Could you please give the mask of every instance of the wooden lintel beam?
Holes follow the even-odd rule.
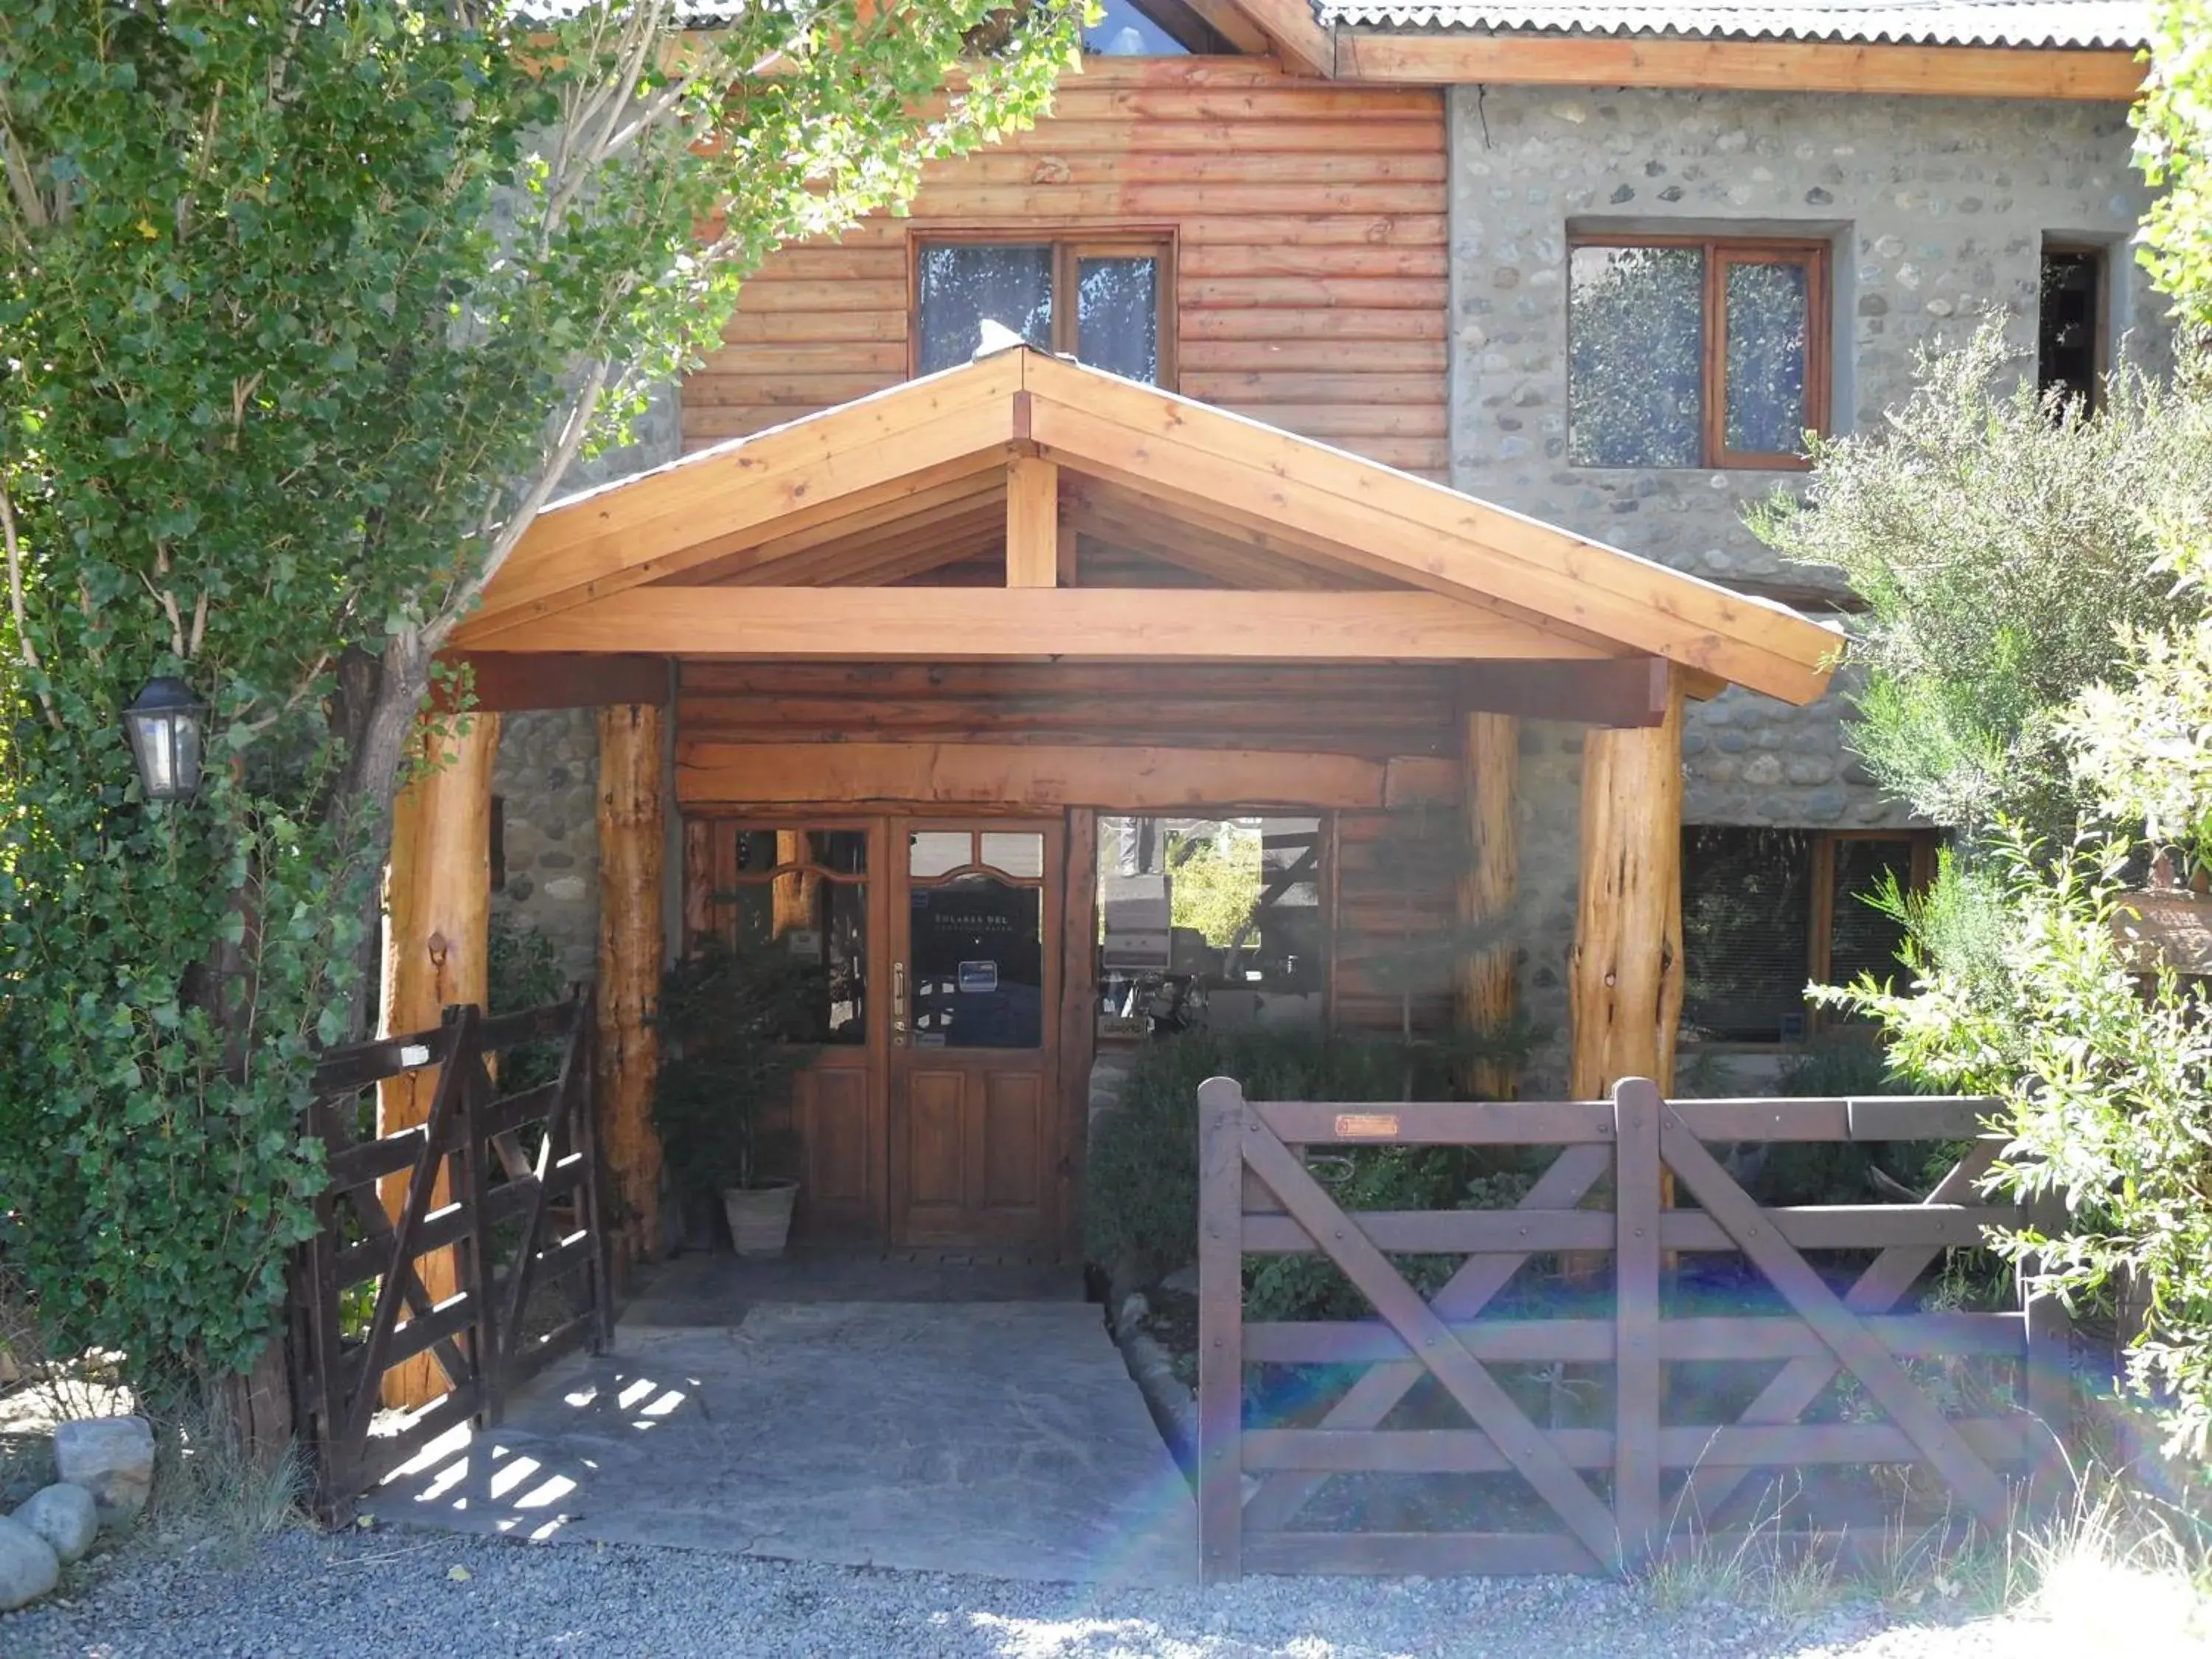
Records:
[[[1608,657],[1606,649],[1439,595],[1419,591],[1232,592],[1197,590],[1019,588],[684,588],[658,586],[629,590],[509,629],[471,647],[480,654],[501,651],[658,651],[677,655],[847,659],[1407,661],[1578,661]]]
[[[1529,718],[1577,721],[1609,728],[1638,728],[1660,726],[1667,714],[1669,694],[1668,665],[1663,659],[1650,657],[1578,663],[1536,663],[1472,666],[1462,672],[1464,704],[1471,711]]]
[[[1010,588],[1048,588],[1056,586],[1060,559],[1058,466],[1052,462],[1018,455],[1009,461],[1006,481],[1006,580]]]
[[[1345,30],[1337,38],[1334,71],[1340,79],[1413,85],[1485,84],[1649,88],[1694,90],[1765,90],[2130,102],[2140,89],[2144,69],[2127,51],[1805,42],[1379,33]]]
[[[1453,801],[1461,783],[1457,757],[1419,756],[1374,759],[1340,754],[1158,746],[928,742],[736,743],[679,738],[675,767],[678,799],[685,805],[904,803],[1002,811],[1090,806],[1124,812],[1197,807],[1289,805],[1366,811]]]
[[[669,701],[669,668],[665,656],[628,653],[487,653],[456,652],[441,659],[450,665],[470,667],[473,707],[488,712],[504,713],[620,704],[662,705]]]

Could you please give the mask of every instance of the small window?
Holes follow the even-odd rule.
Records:
[[[1899,972],[1900,924],[1865,901],[1893,878],[1909,890],[1925,883],[1934,845],[1927,832],[1843,833],[1781,829],[1699,826],[1685,829],[1683,857],[1684,1020],[1699,1036],[1717,1041],[1766,1043],[1800,1041],[1834,1012],[1810,1009],[1803,995],[1808,983],[1848,984],[1869,973],[1881,979]]]
[[[1101,1012],[1107,1030],[1139,1034],[1152,1026],[1204,1024],[1217,1029],[1261,1024],[1320,1024],[1328,977],[1323,821],[1316,817],[1181,818],[1157,817],[1102,817],[1098,822]]]
[[[2102,249],[2046,245],[2041,256],[2038,317],[2039,392],[2047,397],[2056,391],[2063,401],[2079,401],[2086,412],[2097,408],[2103,361],[2105,258]]]
[[[1570,252],[1568,461],[1584,467],[1802,468],[1804,432],[1825,430],[1828,345],[1827,248],[1822,244],[1678,240],[1644,241],[1583,240]]]
[[[927,374],[958,366],[975,356],[986,319],[998,323],[1031,344],[1149,385],[1169,381],[1163,355],[1170,342],[1166,250],[1159,242],[990,242],[962,240],[923,242],[917,249],[916,371]]]

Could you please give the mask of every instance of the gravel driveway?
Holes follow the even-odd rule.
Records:
[[[2047,1626],[2012,1620],[1956,1628],[1891,1627],[1872,1608],[1833,1610],[1796,1628],[1718,1605],[1666,1615],[1638,1589],[1582,1579],[1401,1581],[1257,1579],[1211,1591],[1109,1589],[788,1564],[641,1547],[539,1546],[390,1530],[323,1537],[301,1530],[271,1540],[246,1565],[228,1571],[189,1561],[140,1560],[118,1566],[69,1604],[0,1617],[0,1659],[483,1659],[489,1656],[953,1656],[959,1659],[1381,1659],[1384,1656],[1514,1656],[1514,1659],[1780,1658],[2033,1659],[2096,1650]]]

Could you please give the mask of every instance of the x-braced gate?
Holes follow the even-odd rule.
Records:
[[[2004,1143],[1982,1133],[1987,1100],[1917,1097],[1668,1102],[1648,1079],[1623,1081],[1610,1102],[1347,1104],[1248,1102],[1233,1079],[1201,1085],[1198,1507],[1202,1576],[1217,1582],[1243,1572],[1503,1573],[1623,1571],[1742,1510],[1755,1472],[1831,1465],[1915,1464],[1933,1471],[1963,1511],[1991,1529],[2005,1525],[2013,1495],[2006,1474],[2043,1465],[2068,1408],[2069,1324],[2059,1304],[2041,1297],[2009,1313],[1892,1313],[1945,1248],[1981,1243],[1985,1227],[2021,1224],[2020,1212],[1978,1202],[1978,1185]],[[1351,1145],[1560,1147],[1558,1156],[1511,1210],[1346,1212],[1306,1164],[1304,1149]],[[1967,1139],[1968,1152],[1921,1203],[1761,1207],[1705,1143]],[[1517,1474],[1551,1523],[1459,1531],[1378,1531],[1291,1524],[1332,1476]],[[1340,1269],[1380,1317],[1346,1322],[1249,1322],[1243,1313],[1245,1256],[1318,1252]],[[1608,1255],[1613,1267],[1609,1317],[1485,1314],[1532,1257]],[[1259,1364],[1364,1369],[1310,1427],[1247,1426],[1246,1367]],[[1663,1295],[1668,1262],[1692,1252],[1737,1252],[1786,1312],[1691,1313]],[[1610,1425],[1539,1425],[1507,1382],[1541,1365],[1611,1368]],[[1954,1417],[1908,1369],[1912,1361],[2011,1360],[2024,1380],[2012,1409]],[[1758,1364],[1729,1421],[1681,1421],[1696,1402],[1669,1399],[1668,1366],[1727,1361]],[[1402,1401],[1431,1378],[1467,1427],[1389,1426]],[[1392,1258],[1463,1257],[1443,1288],[1424,1297]],[[1849,1420],[1801,1420],[1842,1377],[1873,1406]],[[1874,1253],[1840,1292],[1807,1257],[1806,1251]],[[1670,1207],[1664,1176],[1670,1170],[1691,1207]],[[1836,1542],[1833,1529],[1796,1534],[1803,1541]]]
[[[518,1014],[487,1017],[473,1006],[454,1007],[437,1029],[330,1051],[319,1066],[307,1129],[324,1142],[330,1182],[314,1203],[319,1228],[297,1251],[291,1269],[296,1421],[312,1457],[316,1507],[328,1519],[342,1518],[359,1494],[459,1423],[494,1424],[510,1391],[555,1358],[586,1341],[603,1349],[613,1340],[607,1239],[601,1220],[599,1161],[589,1098],[591,1002],[584,995]],[[427,1121],[380,1137],[362,1138],[365,1091],[408,1076],[435,1073]],[[560,1056],[551,1079],[501,1094],[489,1060],[504,1055],[509,1077],[525,1055],[550,1049]],[[431,1399],[381,1414],[387,1374],[419,1362]]]

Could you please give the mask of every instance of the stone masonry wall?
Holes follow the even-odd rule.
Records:
[[[596,826],[598,765],[597,713],[588,708],[508,714],[503,721],[492,787],[502,804],[504,883],[492,897],[495,915],[550,939],[560,952],[563,974],[570,979],[591,978],[595,974],[599,893]],[[631,446],[574,465],[561,489],[562,495],[596,487],[666,463],[681,455],[680,404],[672,386],[656,393]]]
[[[2045,236],[2109,246],[2113,344],[2154,369],[2167,361],[2159,307],[2124,246],[2149,198],[2128,161],[2130,134],[2119,106],[1996,100],[1469,87],[1451,93],[1453,483],[1459,488],[1710,579],[1819,586],[1822,573],[1782,563],[1741,526],[1743,508],[1801,476],[1779,472],[1579,468],[1565,463],[1567,244],[1571,231],[1782,235],[1832,242],[1834,430],[1866,429],[1910,392],[1917,347],[1959,342],[1992,312],[2023,351],[2033,349],[2039,256]],[[1836,827],[1910,823],[1842,748],[1839,696],[1802,710],[1734,690],[1691,710],[1685,729],[1686,817],[1691,823]],[[1578,827],[1579,739],[1573,728],[1530,722],[1524,737],[1522,858],[1524,1004],[1531,1018],[1563,1033]],[[1557,1046],[1533,1068],[1530,1087],[1559,1081]]]

